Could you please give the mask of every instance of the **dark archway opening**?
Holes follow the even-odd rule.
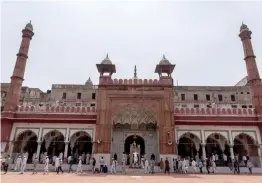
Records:
[[[60,135],[58,136],[53,139],[52,140],[50,145],[47,151],[48,156],[52,155],[51,156],[51,157],[55,156],[59,156],[59,155],[61,152],[64,153],[65,144],[64,141],[64,136],[62,135]]]
[[[136,143],[136,145],[140,145],[140,156],[144,156],[145,154],[145,142],[143,138],[139,136],[135,135],[130,135],[132,136],[128,136],[125,141],[124,148],[125,155],[126,154],[128,155],[127,164],[130,165],[130,157],[131,155],[130,152],[131,154],[130,149],[130,145],[133,144],[134,140]],[[139,158],[140,160],[140,157]]]
[[[27,162],[30,163],[32,162],[32,158],[34,153],[36,153],[37,147],[37,137],[35,133],[29,130],[24,132],[20,135],[19,135],[17,139],[14,143],[13,154],[14,152],[14,157],[11,157],[15,159],[16,159],[18,155],[23,155],[19,153],[28,153]]]
[[[178,154],[181,158],[192,157],[190,158],[195,158],[197,154],[197,152],[196,147],[194,141],[186,137],[183,137],[179,139],[178,150]]]
[[[24,152],[28,152],[28,161],[26,162],[31,163],[32,163],[33,154],[36,153],[38,144],[37,143],[37,136],[34,136],[30,138],[24,148]]]
[[[78,154],[76,155],[81,156],[83,153],[88,154],[86,153],[92,154],[92,150],[93,146],[91,145],[93,145],[91,139],[92,138],[86,135],[84,136],[82,136],[77,139],[74,145],[73,150],[69,145],[68,154],[69,155],[73,155]]]

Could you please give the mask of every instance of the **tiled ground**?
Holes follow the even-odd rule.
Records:
[[[82,183],[86,182],[91,183],[131,183],[135,182],[146,183],[167,183],[171,182],[176,183],[262,183],[262,176],[260,175],[208,175],[190,174],[186,175],[174,174],[166,175],[162,174],[146,175],[115,175],[95,174],[95,175],[88,173],[89,174],[77,175],[72,173],[70,174],[66,173],[59,175],[54,173],[50,173],[47,175],[43,175],[43,173],[38,173],[37,175],[33,175],[27,171],[24,175],[20,175],[17,173],[11,172],[5,175],[1,174],[1,183],[74,183],[74,182],[78,183]]]

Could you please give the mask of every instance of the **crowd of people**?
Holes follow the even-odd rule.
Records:
[[[93,173],[108,173],[109,169],[111,174],[116,174],[118,166],[122,173],[127,174],[126,170],[128,155],[124,153],[122,154],[121,163],[119,166],[117,156],[115,153],[109,166],[105,163],[104,157],[100,157],[98,163],[98,169],[96,159],[92,155],[83,153],[81,156],[77,156],[78,160],[75,156],[69,156],[67,159],[67,165],[63,163],[63,155],[61,152],[58,156],[54,156],[51,158],[45,154],[41,155],[39,158],[34,156],[34,159],[32,159],[33,169],[33,174],[36,174],[39,168],[38,164],[44,164],[44,174],[49,173],[50,165],[54,166],[56,172],[58,175],[61,171],[63,174],[63,166],[69,166],[68,172],[74,172],[72,167],[75,163],[77,165],[75,172],[76,174],[83,173],[83,164],[91,165]],[[144,169],[144,174],[159,172],[169,173],[172,171],[171,166],[172,164],[173,168],[173,172],[184,174],[188,172],[190,166],[194,173],[203,173],[205,168],[208,174],[218,172],[216,163],[217,161],[215,154],[211,154],[208,158],[204,159],[197,159],[188,157],[175,159],[166,158],[164,161],[161,157],[159,162],[155,162],[155,156],[153,153],[150,158],[146,158],[146,156],[141,156],[140,163],[140,168]],[[237,154],[234,159],[228,158],[230,159],[224,158],[224,164],[235,174],[240,174],[240,162]],[[24,155],[19,155],[15,161],[14,171],[19,171],[22,175],[26,168],[27,163],[28,159],[27,153],[22,154]],[[2,168],[5,174],[8,172],[9,166],[11,159],[9,155],[1,162]],[[242,161],[244,162],[244,166],[248,168],[250,174],[252,174],[252,170],[253,166],[252,162],[246,157],[242,157]],[[156,172],[156,167],[159,169]]]

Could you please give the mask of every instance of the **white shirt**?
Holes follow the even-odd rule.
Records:
[[[104,165],[104,159],[101,158],[99,162],[100,162],[100,165]]]
[[[78,166],[81,166],[82,164],[82,160],[80,159],[79,158]]]
[[[196,165],[196,163],[193,159],[192,164],[192,166],[195,167]]]
[[[59,162],[60,164],[59,160],[58,156],[55,160],[55,167],[59,167]]]
[[[149,166],[149,163],[147,159],[145,161],[145,166]]]
[[[227,161],[227,157],[224,153],[223,156],[224,161]]]
[[[24,165],[26,165],[27,161],[27,158],[23,158],[22,163]]]
[[[49,158],[46,158],[45,161],[45,165],[48,165],[49,163]]]
[[[246,161],[247,160],[246,156],[243,156],[243,161]]]

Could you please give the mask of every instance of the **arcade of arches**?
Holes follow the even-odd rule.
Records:
[[[49,156],[50,158],[54,156],[58,156],[67,157],[71,155],[76,159],[83,154],[92,153],[92,147],[93,145],[91,136],[87,132],[81,131],[77,132],[73,134],[67,143],[63,134],[57,130],[53,130],[49,132],[42,137],[42,142],[37,142],[37,136],[32,130],[27,130],[17,135],[13,144],[12,153],[13,159],[16,159],[17,156],[23,154],[28,157],[28,163],[31,163],[33,157],[39,157],[45,154]]]
[[[177,147],[178,151],[178,155],[182,158],[191,157],[189,158],[202,159],[209,158],[212,154],[217,154],[218,158],[217,165],[223,166],[223,153],[228,157],[232,157],[237,158],[241,161],[243,156],[247,156],[255,165],[259,166],[259,148],[254,140],[248,135],[244,133],[237,135],[234,139],[234,144],[230,145],[230,144],[224,136],[218,133],[214,133],[210,135],[206,138],[205,143],[201,143],[201,140],[195,135],[193,133],[187,132],[179,138]]]

